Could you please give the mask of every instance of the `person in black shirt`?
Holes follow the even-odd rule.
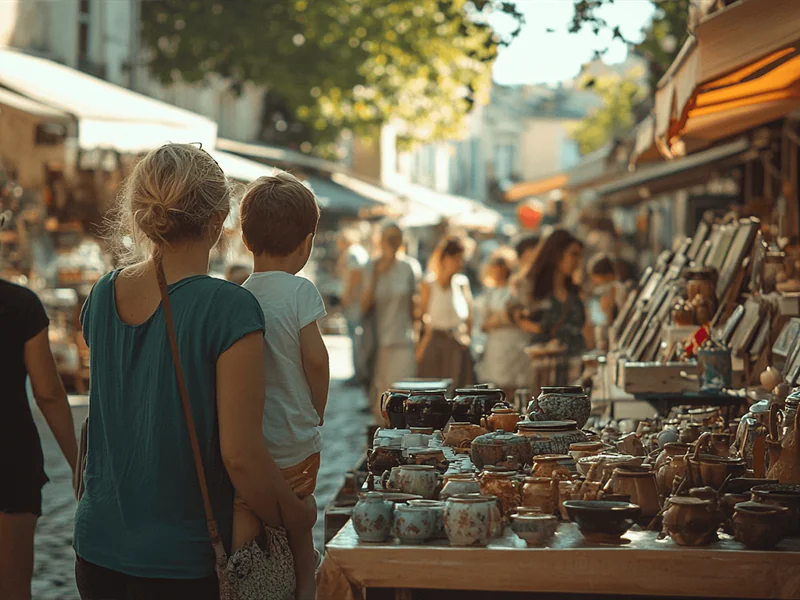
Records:
[[[0,380],[2,384],[0,395],[0,538],[0,598],[7,600],[27,600],[31,598],[31,581],[33,570],[33,545],[36,522],[41,513],[42,487],[48,480],[44,471],[41,444],[26,392],[26,378],[30,377],[34,397],[73,472],[77,458],[77,445],[71,411],[51,350],[48,337],[48,319],[38,297],[26,288],[0,280]]]

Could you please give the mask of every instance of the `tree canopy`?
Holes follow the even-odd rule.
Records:
[[[689,8],[693,0],[651,0],[655,8],[653,19],[642,31],[645,38],[638,42],[633,42],[625,37],[618,27],[613,27],[600,16],[599,11],[605,4],[613,4],[616,0],[574,0],[574,12],[569,31],[576,34],[588,27],[596,34],[603,29],[612,29],[613,38],[627,43],[632,52],[642,57],[647,63],[650,92],[654,93],[658,82],[672,63],[688,35]],[[647,91],[630,75],[623,77],[611,76],[592,82],[604,105],[584,119],[573,132],[573,137],[578,143],[582,154],[594,151],[612,139],[626,135],[636,123],[636,109],[648,99]],[[606,49],[599,47],[595,54],[602,56]]]
[[[609,75],[594,80],[593,89],[602,100],[603,106],[580,121],[572,133],[572,138],[577,141],[581,155],[595,151],[614,138],[622,136],[629,132],[636,123],[634,110],[637,104],[647,97],[646,87],[639,83],[639,79],[634,72],[625,76]]]
[[[485,98],[491,85],[491,68],[499,48],[517,35],[524,19],[513,3],[482,0],[250,0],[224,3],[220,0],[167,0],[142,3],[142,40],[150,52],[150,71],[164,83],[176,81],[198,82],[211,72],[228,78],[234,90],[248,81],[268,87],[268,96],[278,97],[280,106],[292,112],[285,120],[301,122],[302,137],[319,148],[332,141],[347,128],[361,135],[390,120],[401,125],[401,136],[423,142],[457,136],[474,101]],[[485,19],[491,10],[500,10],[517,19],[518,28],[505,38],[498,37]]]

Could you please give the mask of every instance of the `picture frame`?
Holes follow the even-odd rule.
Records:
[[[699,266],[707,266],[707,261],[713,244],[711,240],[706,240],[702,245],[700,250],[699,250],[695,260],[695,264]]]
[[[732,355],[737,356],[744,356],[747,352],[753,338],[756,334],[761,324],[764,312],[762,309],[761,303],[754,299],[748,299],[745,304],[745,311],[731,341],[731,347]]]
[[[751,362],[756,362],[760,357],[767,346],[772,326],[772,322],[768,315],[763,320],[754,338],[749,350],[750,358]]]
[[[719,331],[717,338],[716,336],[717,341],[725,345],[730,345],[733,336],[736,329],[744,316],[745,310],[745,305],[738,305],[735,309],[724,325]]]
[[[689,260],[696,261],[699,253],[709,234],[711,229],[709,223],[704,219],[700,221],[686,253]]]
[[[719,274],[727,256],[731,249],[731,245],[738,230],[738,226],[731,225],[727,225],[721,229],[717,244],[711,251],[707,265],[716,269],[718,273],[718,281],[719,279]]]
[[[786,382],[791,386],[797,385],[797,382],[800,377],[800,343],[798,343],[795,348],[791,357],[791,361],[786,363],[785,370],[786,373],[785,378]]]
[[[719,299],[723,299],[736,276],[738,270],[742,268],[746,256],[752,252],[752,248],[760,222],[749,219],[742,219],[734,234],[729,248],[722,264],[718,271],[717,288],[717,295]]]
[[[763,269],[768,250],[768,246],[764,240],[762,232],[758,230],[754,244],[753,257],[749,283],[749,287],[752,292],[761,292],[763,288]]]
[[[772,347],[772,351],[774,355],[787,359],[794,346],[800,341],[800,318],[795,317],[790,319],[781,330]]]

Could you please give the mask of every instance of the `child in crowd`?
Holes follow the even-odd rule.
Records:
[[[265,315],[265,403],[262,426],[268,448],[287,480],[301,498],[311,496],[315,490],[322,444],[319,429],[323,422],[329,387],[329,357],[317,322],[327,314],[320,293],[312,282],[296,275],[306,264],[311,252],[320,214],[314,194],[293,176],[286,172],[260,178],[247,189],[241,204],[241,218],[244,243],[254,256],[254,272],[243,284],[259,301]],[[297,598],[314,599],[317,558],[310,530],[304,539],[290,539],[297,578]],[[258,535],[261,526],[255,515],[238,501],[234,516],[234,544],[252,539]]]
[[[608,330],[625,300],[625,286],[618,281],[615,265],[610,257],[604,254],[598,254],[590,260],[587,269],[592,290],[592,295],[588,303],[590,319],[594,328],[594,336],[596,345],[602,349],[607,349],[608,341]]]

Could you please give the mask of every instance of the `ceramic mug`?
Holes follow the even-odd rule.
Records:
[[[406,504],[398,504],[394,510],[394,535],[404,544],[420,544],[430,539],[434,532],[435,522],[434,512],[430,508],[421,506],[414,506]]]

